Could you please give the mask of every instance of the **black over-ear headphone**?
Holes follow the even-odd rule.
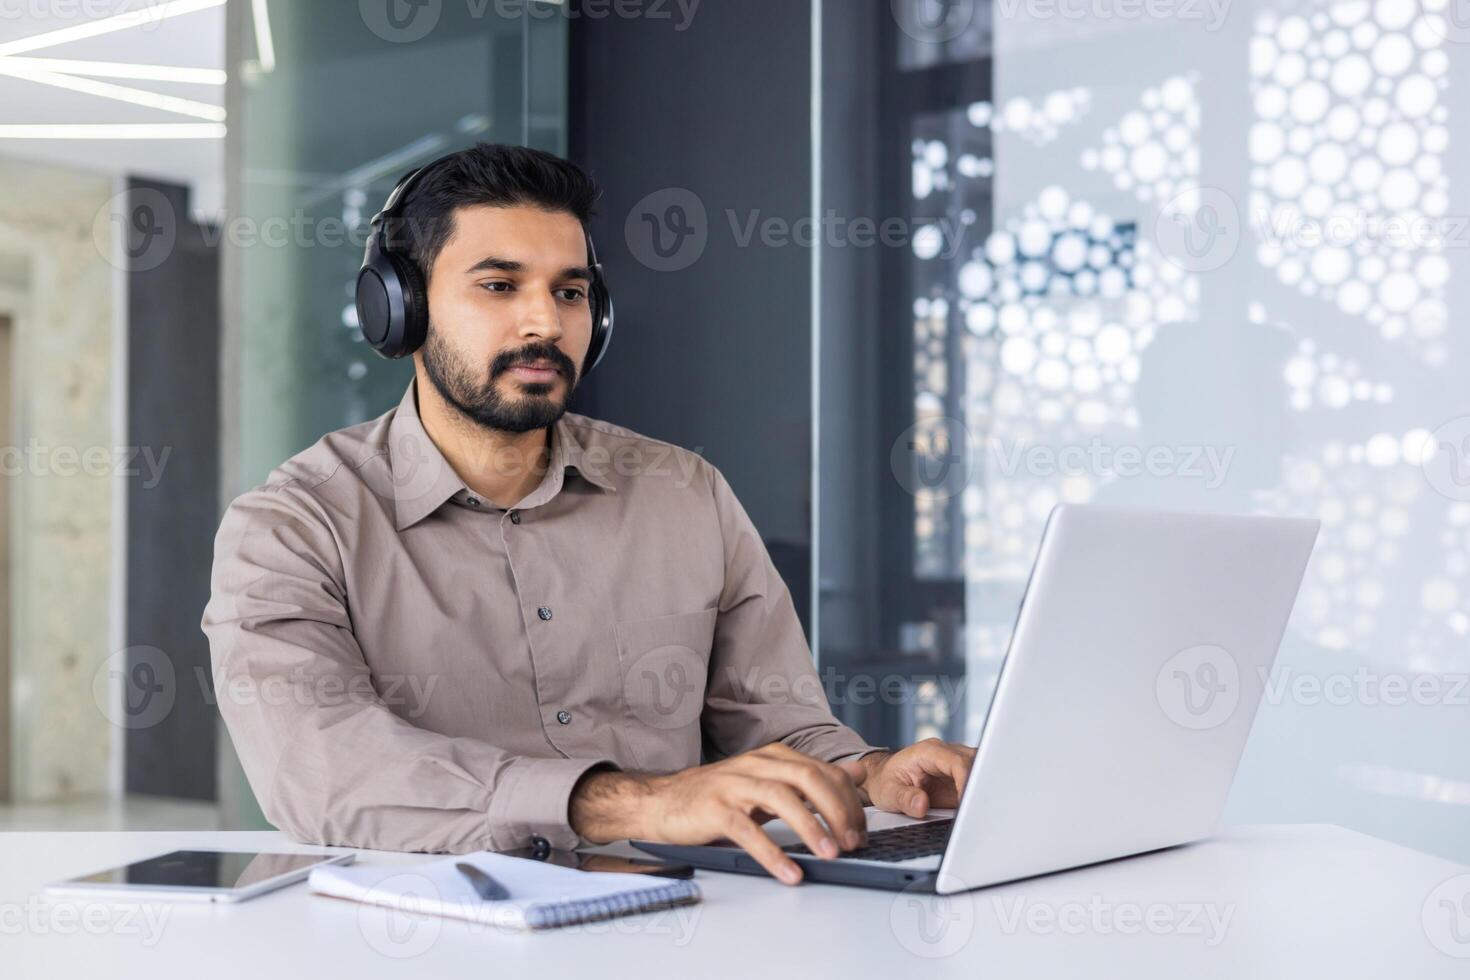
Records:
[[[402,235],[400,208],[424,175],[455,154],[449,154],[407,174],[395,186],[381,211],[372,218],[370,234],[356,284],[356,304],[359,326],[366,341],[382,356],[396,359],[413,354],[425,341],[429,321],[426,277],[407,250],[408,239]],[[588,292],[592,318],[592,336],[580,376],[590,373],[606,353],[614,328],[613,306],[590,234],[586,232],[587,263],[593,277]]]

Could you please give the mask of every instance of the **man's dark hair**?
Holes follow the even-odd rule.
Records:
[[[400,211],[411,255],[427,279],[438,255],[453,235],[455,209],[473,205],[528,206],[574,215],[586,230],[600,191],[586,171],[567,160],[539,149],[501,144],[480,143],[441,162],[417,183]]]

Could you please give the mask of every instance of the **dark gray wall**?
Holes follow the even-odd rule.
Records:
[[[822,265],[820,339],[821,401],[818,490],[820,522],[820,626],[823,663],[860,657],[874,646],[883,594],[880,571],[878,487],[893,479],[887,449],[881,436],[879,393],[883,387],[878,348],[882,303],[880,284],[885,262],[893,263],[895,257],[875,247],[826,248]],[[823,5],[822,118],[822,209],[849,216],[887,217],[880,208],[883,146],[879,132],[880,110],[879,72],[873,69],[884,56],[880,27],[888,13],[885,0],[845,0]]]
[[[219,278],[217,249],[209,246],[199,227],[190,223],[187,187],[131,179],[131,214],[154,205],[160,193],[169,203],[159,221],[173,223],[178,237],[160,265],[128,271],[127,336],[128,440],[131,447],[147,447],[163,463],[161,480],[149,487],[148,468],[128,480],[125,630],[129,648],[150,647],[163,651],[172,667],[173,706],[160,720],[126,732],[126,786],[127,792],[214,800],[216,711],[210,701],[209,654],[198,620],[208,599],[212,549],[218,506],[218,434]],[[154,655],[135,652],[130,658],[128,684],[134,684],[132,671],[146,665],[163,684]],[[144,249],[139,266],[153,265],[158,254]]]
[[[800,0],[703,0],[685,30],[675,30],[680,19],[580,18],[571,21],[569,154],[592,172],[604,189],[594,233],[617,308],[618,326],[611,352],[578,398],[578,410],[700,452],[724,473],[764,537],[806,621],[810,565],[811,339],[810,326],[811,250],[798,244],[741,246],[730,224],[775,218],[790,223],[810,214],[810,6]],[[647,195],[670,188],[688,189],[704,204],[707,242],[697,261],[679,271],[660,271],[639,260],[645,246],[625,234],[626,219]]]

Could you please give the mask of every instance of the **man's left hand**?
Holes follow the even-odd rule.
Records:
[[[931,807],[956,808],[975,757],[975,749],[966,745],[944,742],[932,737],[893,753],[883,752],[872,753],[843,766],[854,775],[860,793],[866,802],[883,810],[918,818],[925,817]]]

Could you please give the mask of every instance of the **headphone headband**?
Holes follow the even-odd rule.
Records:
[[[388,234],[388,221],[399,217],[397,212],[424,175],[452,157],[457,156],[458,152],[441,156],[403,175],[396,183],[380,211],[370,220],[374,231],[374,236],[378,238],[378,247],[386,252],[394,249],[393,238]]]

